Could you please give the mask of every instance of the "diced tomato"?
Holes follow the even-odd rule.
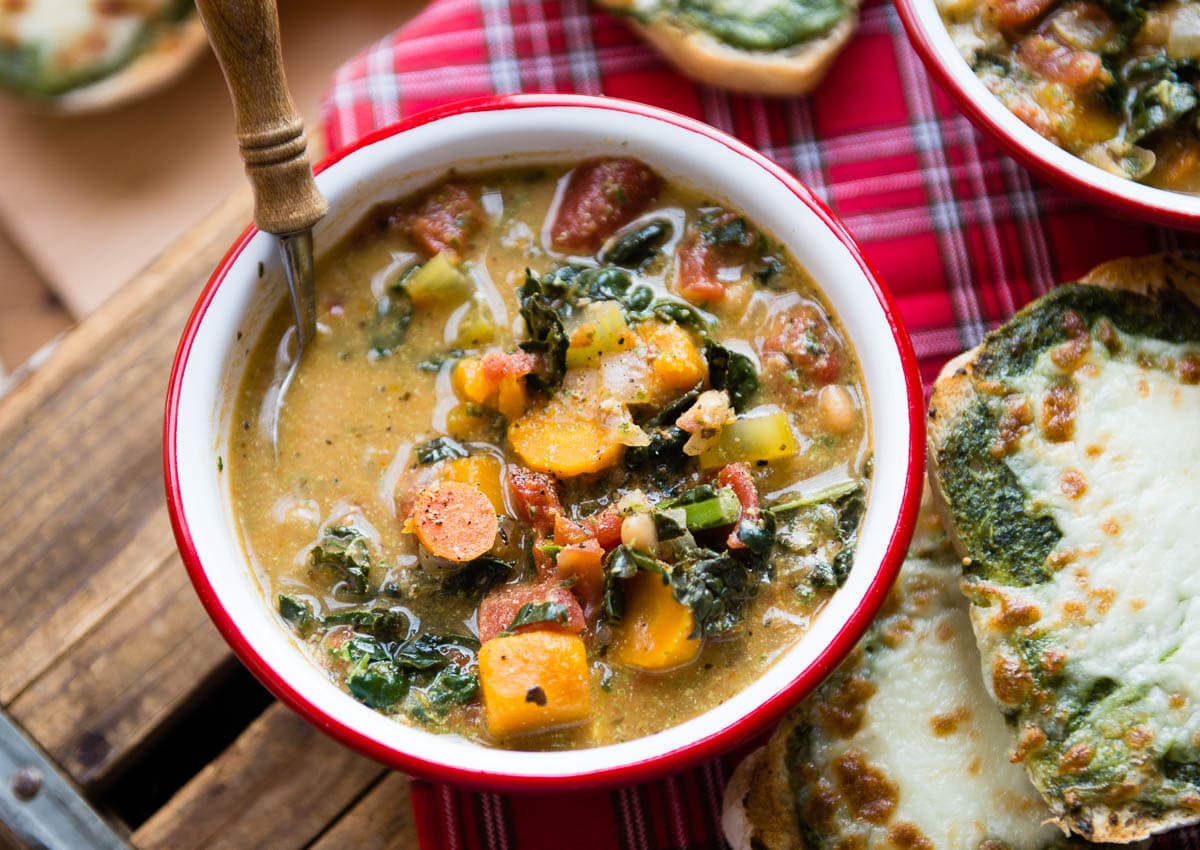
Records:
[[[753,259],[758,242],[758,234],[745,226],[734,228],[742,217],[735,213],[726,211],[705,218],[693,225],[677,249],[677,275],[674,290],[688,301],[699,304],[720,300],[725,296],[726,288],[720,277],[720,270],[725,267],[739,266]]]
[[[1046,35],[1031,35],[1020,43],[1017,53],[1021,62],[1047,80],[1060,83],[1076,90],[1085,89],[1101,80],[1107,73],[1099,55],[1089,51],[1073,49]]]
[[[583,606],[586,621],[591,623],[598,614],[603,595],[604,576],[603,569],[603,561],[604,551],[595,538],[589,538],[582,543],[565,547],[556,555],[557,577],[562,580],[571,583],[571,589]]]
[[[1058,0],[988,0],[985,11],[985,15],[997,28],[1009,30],[1022,28],[1032,23]]]
[[[550,535],[553,531],[556,515],[563,513],[557,481],[552,475],[535,472],[519,466],[510,466],[508,472],[508,482],[518,513],[518,519],[532,526],[544,535]]]
[[[593,533],[583,525],[560,513],[555,517],[553,537],[555,545],[566,546],[581,543],[593,537]]]
[[[758,518],[759,509],[758,492],[748,463],[740,462],[722,467],[716,480],[719,486],[732,488],[741,506],[740,520],[754,520]],[[744,548],[745,544],[738,538],[736,526],[729,534],[727,545],[731,548]]]
[[[817,306],[805,304],[789,312],[782,313],[771,321],[763,348],[764,355],[783,355],[791,367],[798,371],[803,382],[822,386],[836,381],[841,374],[843,359],[842,347],[829,322]]]
[[[612,549],[621,544],[621,528],[623,519],[615,505],[610,505],[600,512],[583,520],[584,524],[590,528],[600,546],[607,551]]]
[[[507,353],[493,351],[484,355],[481,362],[484,375],[488,381],[497,384],[505,377],[521,377],[533,373],[537,368],[540,362],[537,355],[522,351]]]
[[[554,583],[508,585],[492,590],[481,602],[478,614],[479,638],[484,642],[495,637],[508,628],[524,605],[551,602],[563,606],[566,610],[566,623],[552,621],[532,623],[512,630],[518,632],[544,630],[578,633],[584,630],[586,624],[581,606],[567,587]]]
[[[587,161],[578,166],[571,174],[551,230],[553,248],[557,250],[579,254],[593,254],[613,232],[634,218],[657,196],[661,186],[661,178],[641,161],[630,158],[602,158]]]
[[[412,207],[393,216],[391,220],[393,225],[409,231],[413,239],[431,255],[446,252],[458,261],[469,240],[483,223],[484,217],[483,209],[473,190],[468,184],[451,181],[443,184]]]

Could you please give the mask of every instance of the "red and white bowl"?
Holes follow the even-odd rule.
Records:
[[[1007,152],[1040,177],[1096,203],[1133,217],[1183,229],[1200,230],[1200,196],[1156,188],[1116,176],[1073,155],[1040,135],[1014,115],[985,86],[960,53],[942,20],[935,0],[894,0],[901,20],[913,45],[932,77],[949,93],[969,119],[982,131],[996,140]]]
[[[274,239],[250,227],[230,250],[203,291],[180,341],[165,408],[164,457],[168,504],[179,548],[203,604],[237,655],[274,694],[319,727],[356,750],[410,774],[479,787],[515,790],[633,782],[676,770],[735,745],[773,721],[810,690],[848,653],[884,600],[898,570],[912,532],[922,484],[923,399],[912,350],[890,298],[842,224],[796,179],[741,143],[701,123],[662,110],[614,100],[553,95],[492,98],[415,116],[320,164],[317,180],[332,209],[316,231],[317,246],[329,246],[374,204],[403,196],[437,179],[452,167],[465,171],[619,154],[640,157],[666,177],[733,204],[782,240],[825,290],[860,357],[869,399],[875,458],[873,480],[854,570],[804,638],[755,683],[724,704],[680,726],[627,743],[569,752],[524,752],[496,749],[414,728],[373,711],[340,690],[297,647],[262,592],[242,548],[226,482],[215,460],[225,454],[232,423],[230,399],[265,320],[285,295]]]

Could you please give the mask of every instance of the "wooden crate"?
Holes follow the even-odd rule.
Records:
[[[161,416],[171,360],[186,317],[213,267],[249,216],[249,198],[243,193],[224,204],[62,341],[52,358],[0,403],[0,704],[119,833],[137,848],[274,848],[413,848],[416,844],[407,779],[342,747],[272,700],[236,662],[197,601],[175,548],[166,513],[161,472]],[[0,846],[14,841],[0,829]]]

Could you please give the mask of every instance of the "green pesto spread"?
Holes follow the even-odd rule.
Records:
[[[848,15],[849,9],[844,0],[774,0],[770,2],[747,3],[742,0],[678,0],[678,13],[685,21],[736,48],[752,51],[775,51],[788,49],[804,41],[824,35]]]

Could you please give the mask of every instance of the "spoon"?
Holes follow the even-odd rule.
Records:
[[[312,228],[328,211],[328,204],[315,184],[308,156],[303,122],[288,91],[282,61],[278,15],[274,0],[196,0],[196,5],[229,88],[235,114],[236,133],[242,158],[254,193],[254,222],[260,230],[277,236],[295,319],[294,349],[285,375],[275,395],[268,427],[277,456],[279,411],[304,351],[316,333],[316,314]]]

